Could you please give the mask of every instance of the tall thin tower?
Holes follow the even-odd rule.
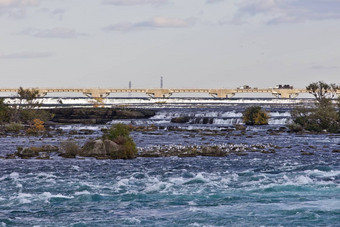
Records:
[[[161,76],[160,87],[162,90],[163,88],[163,76]]]
[[[133,88],[132,87],[132,84],[130,80],[129,82],[129,89]],[[131,97],[131,92],[130,93],[129,91],[128,96]]]

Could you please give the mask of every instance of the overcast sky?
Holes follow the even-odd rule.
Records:
[[[164,76],[164,88],[231,88],[246,84],[257,87],[272,87],[278,84],[292,84],[296,87],[303,87],[309,83],[321,80],[334,83],[340,83],[340,0],[146,0],[0,0],[0,87],[80,87],[127,88],[130,80],[135,88],[160,87],[160,77]]]

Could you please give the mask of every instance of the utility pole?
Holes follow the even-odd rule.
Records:
[[[129,82],[129,89],[133,88],[132,87],[132,84],[130,80]],[[131,92],[129,92],[128,95],[128,97],[131,97]]]
[[[160,87],[162,90],[163,88],[163,76],[161,76]]]

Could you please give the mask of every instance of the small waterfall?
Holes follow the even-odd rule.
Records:
[[[229,126],[237,124],[242,124],[242,110],[227,110],[205,109],[189,109],[169,109],[158,111],[157,114],[149,119],[119,120],[112,120],[111,124],[117,123],[121,123],[137,125],[152,125],[150,124],[158,125],[181,124],[190,125]],[[291,115],[289,111],[274,111],[269,113],[270,117],[269,121],[269,125],[285,125],[289,120]],[[189,120],[184,123],[171,123],[172,118],[186,118]]]
[[[268,122],[269,125],[285,125],[289,119],[287,118],[270,118]]]

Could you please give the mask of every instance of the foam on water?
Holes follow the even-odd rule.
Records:
[[[340,171],[332,171],[334,170],[328,171],[323,171],[316,169],[314,170],[306,170],[305,173],[311,176],[315,176],[328,177],[339,177],[340,175]]]
[[[44,192],[38,196],[45,201],[47,201],[51,199],[52,198],[56,198],[71,199],[75,197],[71,196],[66,196],[59,193],[57,194],[53,194],[50,192]]]
[[[84,195],[90,195],[91,193],[89,191],[85,190],[86,191],[75,192],[74,196],[75,194],[75,196]]]
[[[18,180],[19,178],[19,173],[15,172],[12,172],[9,176],[10,178],[14,180]]]
[[[225,157],[198,157],[138,158],[130,160],[62,159],[57,157],[52,160],[28,160],[16,159],[12,160],[0,159],[0,223],[10,226],[70,226],[74,225],[95,226],[109,226],[113,224],[119,226],[270,226],[338,226],[340,183],[340,155],[331,151],[338,148],[340,142],[339,137],[327,134],[315,134],[297,135],[285,132],[275,135],[268,134],[268,129],[278,129],[283,122],[290,117],[286,109],[278,108],[272,111],[270,123],[276,126],[248,126],[244,136],[238,135],[238,131],[228,131],[226,125],[240,123],[242,109],[221,107],[217,108],[204,108],[192,110],[171,107],[169,111],[160,110],[152,119],[127,119],[120,122],[139,124],[164,124],[163,128],[154,133],[144,132],[132,132],[140,152],[147,148],[162,149],[183,148],[189,145],[216,146],[241,152],[254,146],[262,147],[255,152],[247,152],[246,157],[232,153]],[[177,128],[191,130],[176,131],[166,130],[175,125],[169,121],[175,116],[188,116],[192,119],[209,119],[210,124],[177,124]],[[29,144],[29,140],[12,137],[3,139],[5,150],[16,150],[17,144]],[[71,127],[64,127],[63,130],[84,129],[98,130],[106,125],[91,128],[81,125]],[[278,146],[273,154],[260,153],[261,149],[268,150],[273,148],[273,144]],[[314,155],[301,155],[301,150],[313,152]],[[43,144],[53,140],[43,137]]]
[[[295,179],[295,183],[299,185],[310,184],[314,183],[313,182],[313,180],[307,176],[300,175],[302,176],[297,176]]]
[[[45,225],[51,220],[60,225],[65,225],[77,222],[91,223],[85,217],[108,222],[113,220],[120,225],[150,225],[154,224],[165,225],[169,223],[188,226],[195,223],[203,225],[227,225],[225,213],[228,213],[228,218],[240,221],[238,217],[242,216],[245,225],[274,225],[268,217],[273,217],[283,225],[296,225],[300,219],[286,212],[298,210],[307,216],[307,210],[312,215],[319,215],[321,220],[327,220],[328,225],[336,223],[331,216],[339,210],[339,200],[336,196],[339,192],[339,182],[327,178],[335,178],[339,176],[340,170],[332,167],[327,171],[322,171],[317,168],[306,168],[303,159],[296,159],[291,162],[281,156],[268,162],[266,156],[213,158],[209,157],[187,158],[179,158],[137,159],[129,161],[80,161],[57,162],[53,165],[59,170],[53,173],[46,162],[42,166],[37,162],[30,162],[31,167],[40,171],[26,173],[21,170],[11,171],[0,183],[2,189],[4,184],[8,185],[0,198],[0,206],[10,206],[13,211],[21,211],[28,208],[38,210],[43,206],[48,208],[39,216],[32,215],[37,218],[30,224]],[[70,216],[65,216],[61,219],[56,218],[66,210]],[[51,186],[47,183],[47,179],[54,179],[57,183]],[[18,191],[16,184],[20,182],[23,186],[22,191]],[[267,171],[269,167],[276,169],[277,173],[272,173]],[[18,218],[14,223],[21,224],[27,219],[23,218],[21,223]],[[258,222],[250,217],[255,215],[259,217]],[[101,216],[100,214],[109,212],[110,216]],[[147,213],[153,220],[145,218]],[[247,217],[252,207],[251,216]],[[302,170],[292,171],[298,167]],[[60,175],[60,171],[68,172]],[[85,211],[79,207],[87,207]],[[269,202],[271,210],[267,209]],[[9,180],[12,184],[4,183]],[[324,184],[327,179],[329,184]],[[297,199],[303,201],[297,203]]]
[[[63,130],[100,130],[101,127],[99,126],[92,126],[76,125],[68,125],[64,126],[61,126],[57,127]]]
[[[187,109],[168,109],[165,111],[157,111],[155,116],[148,119],[133,119],[113,120],[107,124],[114,124],[121,123],[125,124],[142,125],[171,125],[171,119],[176,118],[183,117],[188,118],[188,124],[203,125],[229,126],[243,123],[242,118],[242,111],[230,110],[222,110],[224,109],[217,110],[213,110],[207,109],[203,111],[194,109],[195,110]],[[284,112],[275,111],[270,113],[269,125],[284,125],[289,121],[290,117],[290,113],[286,111]]]
[[[24,193],[19,193],[17,197],[15,199],[19,200],[20,205],[21,204],[25,204],[33,202],[31,200],[32,197],[34,197],[30,194]]]

